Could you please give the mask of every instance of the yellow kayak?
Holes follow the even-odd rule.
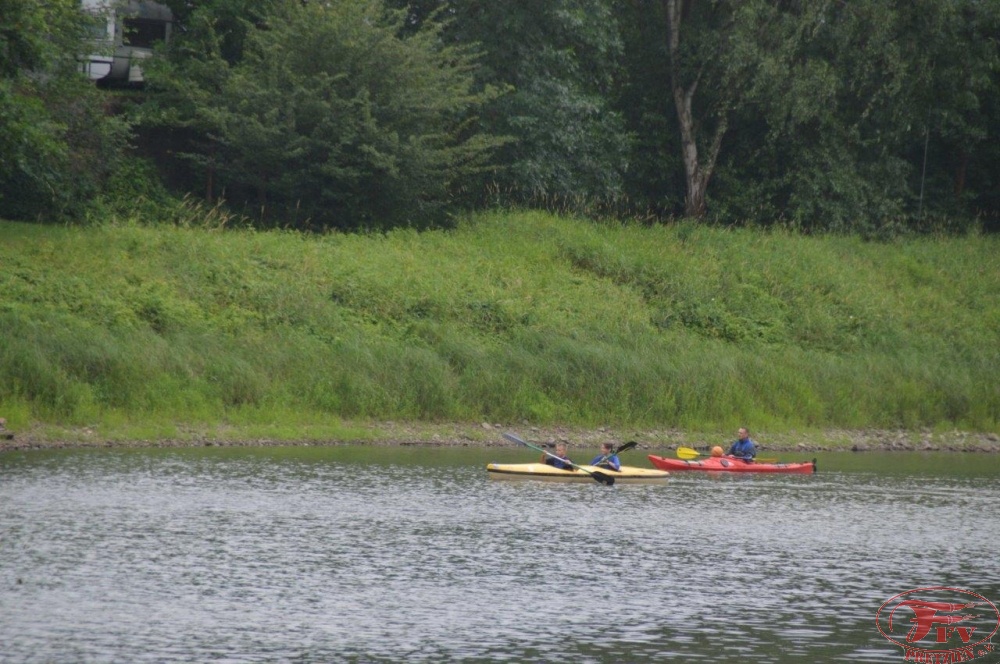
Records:
[[[664,480],[669,476],[669,472],[650,468],[622,466],[620,472],[601,467],[584,465],[568,470],[559,469],[545,463],[519,463],[515,464],[489,463],[487,469],[489,476],[495,479],[528,479],[563,482],[594,482],[593,472],[614,478],[615,483],[633,483],[656,482]]]

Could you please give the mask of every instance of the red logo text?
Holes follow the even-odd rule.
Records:
[[[883,603],[876,614],[876,623],[880,632],[886,639],[902,648],[905,661],[945,664],[970,661],[993,652],[992,637],[1000,628],[1000,612],[993,603],[981,595],[967,590],[941,586],[914,589],[900,593]]]

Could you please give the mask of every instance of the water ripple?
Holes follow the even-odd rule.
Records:
[[[955,585],[1000,599],[1000,571],[995,563],[1000,491],[991,477],[913,477],[830,473],[809,477],[733,477],[677,476],[664,485],[614,487],[490,481],[480,462],[356,458],[334,451],[312,453],[191,452],[63,453],[0,465],[0,662],[237,662],[544,661],[607,662],[663,660],[785,662],[901,662],[901,652],[877,633],[873,619],[880,604],[902,590],[931,585]]]

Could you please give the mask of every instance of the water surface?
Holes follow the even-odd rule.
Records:
[[[902,650],[879,635],[874,618],[882,602],[907,589],[930,586],[959,586],[1000,602],[1000,456],[968,454],[829,454],[819,455],[819,474],[808,476],[752,476],[677,474],[661,485],[558,484],[491,480],[484,471],[487,461],[533,461],[535,455],[512,449],[299,447],[23,452],[0,453],[0,662],[171,662],[622,661],[903,662]],[[648,466],[638,451],[625,461]],[[1000,661],[995,654],[975,660],[989,664]]]

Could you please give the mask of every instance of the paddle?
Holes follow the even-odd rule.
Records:
[[[694,459],[700,456],[710,456],[698,452],[692,448],[684,447],[678,447],[676,451],[678,458],[686,460]],[[777,463],[779,459],[773,458],[759,458],[752,461],[763,463]]]
[[[594,479],[600,483],[610,486],[614,485],[614,478],[604,473],[596,471],[590,471],[578,465],[561,458],[537,446],[531,444],[510,433],[503,433],[502,436],[508,440],[535,450],[541,452],[546,455],[560,460],[576,469],[578,469],[588,474]]]
[[[631,450],[636,448],[638,445],[637,441],[629,441],[624,443],[615,450],[613,447],[612,454],[618,454],[622,452]]]

